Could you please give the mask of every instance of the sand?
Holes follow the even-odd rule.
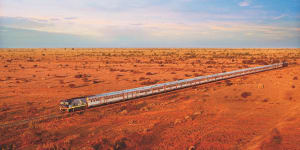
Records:
[[[232,149],[299,149],[300,135],[300,49],[95,49],[70,49],[0,49],[0,124],[17,123],[34,117],[55,115],[54,117],[29,121],[25,124],[0,128],[0,148],[27,149],[53,149],[57,148],[74,149]],[[68,114],[59,112],[59,104],[60,100],[81,96],[91,95],[161,83],[203,75],[206,75],[280,62],[285,60],[289,62],[289,67],[206,84],[171,92],[93,108],[80,112]]]

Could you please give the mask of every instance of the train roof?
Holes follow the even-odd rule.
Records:
[[[212,75],[200,76],[193,78],[180,80],[164,83],[147,86],[135,88],[123,90],[106,93],[90,96],[87,97],[90,98],[95,98],[99,97],[115,95],[131,92],[143,90],[147,90],[152,88],[165,86],[168,85],[177,84],[190,81],[202,79],[206,78],[215,77],[221,75],[225,75],[240,72],[252,70],[265,68],[270,67],[272,66],[282,64],[280,63],[276,63],[278,64],[274,64],[268,65],[255,67],[251,68],[247,68],[233,71],[221,73],[214,74]]]
[[[91,96],[86,96],[76,97],[68,99],[60,100],[63,101],[69,101],[77,99],[82,99],[83,98],[95,96],[96,95],[89,95]]]

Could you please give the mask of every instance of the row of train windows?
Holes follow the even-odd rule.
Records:
[[[123,97],[119,95],[115,95],[117,96],[111,96],[103,97],[102,100],[105,100],[118,97]],[[99,97],[98,99],[90,99],[91,102],[101,101]]]
[[[176,85],[172,85],[164,87],[166,88],[175,88],[173,87],[178,86],[186,84],[191,84],[196,82],[200,82],[202,81],[201,80],[196,80],[198,81],[189,82]],[[109,96],[103,98],[105,99],[107,99],[120,97],[126,96],[124,97],[128,96],[126,95],[121,94],[122,95]],[[151,90],[148,90],[144,91],[136,91],[136,93],[143,93],[153,91]],[[229,74],[229,75],[217,77],[212,78],[212,79],[217,78],[235,75],[233,74]],[[161,90],[165,88],[161,87],[159,88],[155,88],[152,90]],[[92,102],[98,101],[101,99],[91,99],[93,100],[89,100]],[[203,81],[205,81],[208,80],[206,79],[211,80],[210,78],[206,78],[202,80]],[[258,69],[257,71],[259,71]],[[130,95],[129,93],[128,95]]]
[[[100,101],[100,99],[90,99],[90,102],[93,102]]]
[[[112,98],[123,97],[123,94],[119,95],[111,96],[104,97],[104,99],[108,99]],[[135,93],[143,93],[153,91],[151,90],[148,90],[144,91],[138,91]],[[178,85],[172,85],[170,86],[166,86],[165,88],[176,88],[174,87]],[[100,101],[99,97],[98,99],[92,99],[90,100],[91,102]],[[163,88],[159,88],[155,89],[152,90],[160,90],[165,89]],[[188,83],[184,83],[181,85],[187,84],[191,84],[194,82],[190,82]],[[197,81],[193,81],[196,82],[202,82],[199,80]],[[124,95],[125,97],[128,95]],[[205,81],[204,79],[203,81]]]
[[[117,95],[113,96],[104,97],[104,99],[108,99],[112,98],[123,97],[123,95],[122,93],[121,95]],[[144,91],[136,91],[136,93],[143,93],[153,91],[151,90],[148,90]],[[196,81],[187,83],[183,83],[182,85],[187,84],[191,84],[197,82],[202,82],[199,80]],[[175,86],[179,86],[177,85],[171,85],[169,86],[164,87],[167,88],[174,88]],[[160,87],[162,88],[156,88],[156,89],[154,88],[153,90],[161,90],[165,88]],[[101,100],[99,99],[94,99],[92,100],[90,101],[92,102]],[[212,79],[217,78],[223,77],[225,76],[221,76],[219,77],[215,77]],[[204,80],[201,81],[205,81],[210,78],[207,78]],[[230,76],[234,74],[229,74],[231,75],[227,75]],[[127,95],[124,95],[126,97]],[[131,94],[127,94],[129,95]],[[180,84],[179,85],[180,87]]]

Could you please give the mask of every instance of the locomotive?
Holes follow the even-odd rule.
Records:
[[[74,112],[74,111],[86,109],[88,107],[87,102],[88,98],[86,97],[79,97],[70,99],[64,100],[63,99],[60,103],[60,110],[63,111]]]

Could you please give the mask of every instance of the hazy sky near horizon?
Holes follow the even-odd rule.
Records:
[[[234,47],[300,47],[300,0],[0,0],[0,47],[5,48],[13,47],[17,48],[46,47]]]

